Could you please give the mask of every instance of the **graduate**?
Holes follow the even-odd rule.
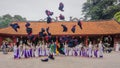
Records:
[[[60,41],[60,47],[58,49],[59,53],[63,55],[65,55],[64,50],[64,46],[62,41]]]
[[[2,45],[1,49],[2,47],[3,54],[7,54],[7,46],[6,41],[3,41]]]
[[[45,56],[46,54],[46,52],[44,43],[43,41],[42,48],[42,56]]]
[[[38,49],[37,47],[38,51],[38,55],[39,57],[42,56],[42,44],[41,41],[38,45]]]
[[[53,54],[55,50],[54,49],[54,44],[55,43],[51,42],[50,47],[50,53]]]
[[[96,45],[94,45],[93,49],[94,53],[94,57],[96,57],[97,59],[98,55],[98,46]]]
[[[81,46],[80,56],[87,57],[87,49],[84,45],[82,48]]]
[[[80,52],[80,48],[78,44],[75,48],[77,55],[77,56],[81,55],[79,54]]]
[[[28,58],[27,47],[27,45],[25,44],[23,44],[23,56],[24,58]]]
[[[27,45],[27,54],[28,58],[32,57],[31,54],[31,49],[30,45]]]
[[[44,46],[43,39],[40,44],[40,56],[44,56]]]
[[[50,43],[50,45],[48,44],[50,49],[49,54],[48,53],[48,51],[46,51],[46,55],[47,53],[48,55],[48,58],[41,59],[42,62],[48,62],[49,58],[50,59],[54,60],[55,58],[53,56],[53,50],[52,52],[53,46],[52,47]]]
[[[90,42],[88,46],[88,57],[92,57],[92,46],[93,46],[91,42]]]
[[[56,42],[53,42],[54,47],[54,51],[53,55],[56,55],[56,47],[57,49],[56,45],[57,46]]]
[[[45,49],[46,53],[45,56],[48,56],[49,54],[49,52],[48,43],[45,43]]]
[[[13,47],[14,55],[14,59],[16,59],[20,58],[19,55],[19,50],[16,44],[14,42]]]
[[[50,48],[50,52],[48,58],[52,59],[52,60],[56,59],[53,57],[54,49],[54,45],[52,41],[49,46]]]
[[[30,57],[35,57],[35,49],[33,45],[32,46],[32,41],[30,44]]]
[[[120,48],[120,45],[117,41],[115,44],[115,51],[118,52]]]
[[[70,55],[68,53],[68,46],[66,42],[65,43],[64,48],[64,52],[66,56]]]
[[[100,59],[101,58],[103,58],[103,45],[101,40],[98,45],[98,50]]]
[[[81,52],[83,45],[83,43],[80,43],[78,46],[79,51],[77,52],[79,52],[79,56],[81,56]]]
[[[78,56],[77,50],[76,47],[73,47],[73,56]]]
[[[41,49],[39,44],[37,44],[37,46],[35,48],[35,57],[40,57],[41,56],[40,51],[41,53]]]
[[[69,56],[73,56],[73,49],[71,48],[69,48]]]
[[[23,46],[21,42],[18,47],[19,52],[19,56],[21,59],[22,55]]]

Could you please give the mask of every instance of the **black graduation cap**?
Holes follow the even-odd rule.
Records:
[[[41,37],[45,36],[43,34],[43,32],[39,32],[39,36]]]
[[[64,20],[66,18],[61,14],[60,13],[59,18],[60,20]]]
[[[46,35],[47,34],[43,32],[39,32],[39,37],[45,37]]]
[[[51,16],[55,13],[52,12],[50,12],[50,16]]]
[[[82,24],[80,20],[78,21],[78,25],[82,30]]]
[[[68,29],[65,25],[61,24],[61,25],[63,28],[63,32],[67,32]]]
[[[45,11],[45,12],[47,16],[52,16],[53,14],[54,13],[48,10]]]
[[[34,35],[28,35],[28,39],[32,41],[33,41],[34,37]]]
[[[76,28],[75,30],[76,25],[74,25],[71,30],[74,34],[75,32]]]
[[[50,11],[46,10],[45,12],[48,17],[50,15]]]
[[[16,23],[12,24],[9,25],[17,32],[17,29],[21,27]]]
[[[64,6],[64,5],[61,1],[59,4],[59,8],[57,8],[61,11],[65,11],[63,10]]]
[[[47,23],[51,23],[52,20],[51,17],[48,16],[47,19]]]
[[[25,25],[27,29],[30,25],[29,21],[28,23],[27,21]]]
[[[46,33],[47,31],[48,36],[51,36],[51,33],[49,32],[49,28],[50,27],[46,28]]]
[[[45,35],[44,31],[45,33],[45,29],[43,28],[42,27],[40,33],[39,31],[39,36],[42,37],[46,36]]]
[[[26,28],[26,33],[27,31],[28,35],[32,33],[32,28]]]
[[[45,29],[43,28],[41,28],[41,32],[45,32]]]
[[[48,62],[48,58],[44,58],[46,59],[41,59],[42,62]]]

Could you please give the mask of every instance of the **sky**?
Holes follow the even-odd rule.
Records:
[[[82,7],[84,2],[85,4],[86,0],[0,0],[0,16],[7,14],[9,14],[13,16],[16,15],[21,15],[21,16],[26,18],[27,20],[36,21],[40,21],[38,20],[43,19],[47,17],[46,13],[45,15],[45,10],[49,10],[55,13],[54,14],[52,17],[53,18],[58,17],[60,13],[61,14],[65,16],[65,20],[69,20],[69,18],[71,15],[74,19],[74,17],[79,18],[83,17],[82,12]],[[60,2],[62,2],[64,5],[64,12],[59,11],[58,8]]]

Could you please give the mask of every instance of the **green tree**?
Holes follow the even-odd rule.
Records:
[[[4,14],[2,18],[5,19],[3,20],[10,19],[12,20],[12,16],[10,14],[6,14],[5,16]]]
[[[7,21],[2,19],[1,21],[0,19],[0,28],[7,27],[9,23],[8,24],[8,19]]]
[[[0,28],[6,27],[9,26],[10,23],[14,21],[26,21],[26,18],[21,17],[23,16],[18,15],[14,15],[14,17],[13,17],[9,14],[7,14],[0,17]]]
[[[26,18],[22,18],[22,16],[18,15],[14,15],[13,19],[15,20],[13,21],[26,21]]]
[[[12,16],[8,14],[2,16],[0,21],[1,23],[0,24],[1,26],[0,27],[7,27],[12,21]]]
[[[83,9],[82,7],[83,10],[82,11],[84,15],[86,21],[89,17],[92,21],[93,20],[107,19],[112,19],[115,13],[119,11],[120,11],[120,6],[118,3],[117,5],[117,0],[87,0],[87,2],[83,4]]]
[[[116,13],[115,12],[114,19],[120,23],[120,11]]]

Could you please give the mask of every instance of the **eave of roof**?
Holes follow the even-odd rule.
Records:
[[[71,29],[73,25],[77,25],[77,22],[71,22],[73,21],[69,22],[53,22],[49,24],[48,24],[45,22],[38,22],[40,21],[36,22],[30,22],[31,26],[29,26],[33,29],[33,33],[34,35],[38,35],[38,32],[39,34],[41,28],[45,28],[50,27],[50,31],[52,35],[109,35],[116,34],[120,34],[120,26],[116,21],[112,20],[109,20],[105,21],[95,21],[91,22],[91,21],[86,22],[82,21],[82,25],[83,29],[80,29],[79,26],[76,26],[76,32],[74,33],[71,32]],[[25,24],[27,23],[24,22],[18,22],[18,23],[20,27],[20,29],[18,29],[18,32],[16,32],[9,26],[10,27],[0,29],[0,34],[3,35],[3,34],[6,35],[27,35],[26,30]],[[63,28],[62,29],[61,24],[63,24],[67,26],[68,30],[67,32],[62,32]],[[13,23],[15,23],[14,21]]]

